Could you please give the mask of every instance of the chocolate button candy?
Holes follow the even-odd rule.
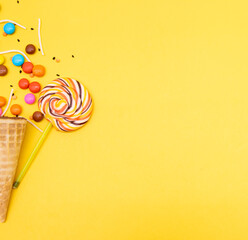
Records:
[[[0,76],[5,76],[7,74],[8,70],[4,65],[0,65]]]
[[[44,115],[39,111],[37,111],[33,113],[33,120],[37,122],[40,122],[44,117]]]
[[[28,44],[25,49],[25,51],[29,54],[34,54],[36,50],[36,47],[32,44]]]

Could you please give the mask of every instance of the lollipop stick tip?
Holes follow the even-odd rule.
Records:
[[[18,188],[19,184],[21,183],[17,181],[15,183],[14,181],[13,188],[14,189]]]

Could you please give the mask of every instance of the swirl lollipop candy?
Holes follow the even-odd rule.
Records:
[[[59,131],[66,132],[73,131],[78,129],[85,125],[90,118],[92,113],[93,107],[92,100],[90,95],[88,91],[82,84],[75,80],[70,78],[59,78],[54,80],[49,84],[41,91],[38,103],[39,108],[49,122],[48,126],[47,126],[30,156],[25,165],[14,184],[12,188],[17,188],[32,163],[42,144],[53,126]]]
[[[49,84],[41,91],[39,101],[38,99],[38,104],[41,111],[45,116],[53,125],[57,130],[62,131],[72,131],[77,129],[83,126],[89,119],[91,115],[92,111],[92,100],[90,95],[88,91],[82,84],[75,80],[68,78],[60,78],[55,80],[50,84]]]

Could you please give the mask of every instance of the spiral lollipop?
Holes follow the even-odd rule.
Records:
[[[76,130],[84,126],[86,122],[90,119],[92,112],[93,108],[92,101],[91,97],[87,89],[79,82],[73,79],[69,78],[59,78],[54,80],[49,84],[41,90],[40,96],[38,102],[38,106],[40,110],[44,115],[49,122],[48,126],[47,126],[30,156],[25,165],[14,184],[12,188],[17,188],[28,170],[46,137],[50,131],[53,125],[58,131],[67,132]]]
[[[75,80],[68,78],[60,78],[53,81],[44,88],[41,92],[40,97],[38,101],[38,105],[41,111],[45,116],[53,125],[57,130],[62,131],[72,131],[77,129],[83,126],[89,119],[91,115],[92,111],[92,100],[90,95],[88,91],[82,84]]]

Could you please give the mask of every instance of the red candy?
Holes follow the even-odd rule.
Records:
[[[22,66],[23,71],[26,73],[32,73],[34,65],[30,62],[24,62]]]
[[[29,87],[29,83],[28,79],[24,78],[22,78],[19,82],[18,84],[21,89],[27,89]]]
[[[38,93],[41,89],[41,85],[37,82],[31,82],[29,86],[29,90],[33,93]]]

